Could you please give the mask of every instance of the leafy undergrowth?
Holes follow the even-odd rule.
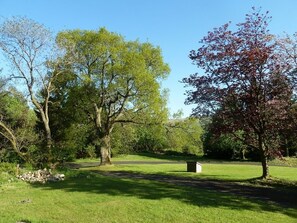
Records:
[[[15,179],[16,171],[16,166],[15,164],[7,163],[0,163],[0,185],[9,181],[9,182],[14,180]]]
[[[271,164],[269,165],[284,166],[293,167],[297,167],[297,158],[295,157],[285,157],[281,159],[275,159],[269,162]]]

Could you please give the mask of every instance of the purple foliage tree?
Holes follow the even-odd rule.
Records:
[[[269,175],[268,158],[272,156],[276,156],[280,155],[280,149],[281,141],[278,133],[282,130],[287,123],[288,113],[291,105],[292,91],[292,85],[289,77],[288,64],[281,57],[278,45],[274,36],[269,33],[268,24],[271,18],[268,14],[268,12],[263,14],[253,8],[252,13],[246,15],[245,22],[237,24],[235,32],[230,30],[230,22],[208,33],[201,41],[202,46],[197,50],[191,50],[189,57],[198,68],[205,72],[201,75],[197,73],[189,76],[182,81],[186,87],[192,87],[186,93],[187,95],[186,104],[197,104],[197,106],[193,111],[193,115],[197,116],[202,115],[216,115],[216,120],[221,120],[217,125],[217,133],[230,133],[237,137],[236,131],[243,131],[243,137],[237,138],[248,146],[258,151],[261,158],[262,168],[262,178],[267,178]]]

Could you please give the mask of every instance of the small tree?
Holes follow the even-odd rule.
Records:
[[[57,68],[60,63],[57,52],[55,49],[51,33],[42,25],[34,21],[27,18],[18,17],[14,17],[3,22],[0,26],[0,48],[10,64],[13,72],[12,74],[12,78],[19,79],[25,87],[26,91],[29,96],[30,100],[38,112],[42,122],[45,135],[46,146],[49,156],[48,158],[50,163],[51,161],[52,135],[50,126],[49,111],[50,95],[53,89],[53,83],[55,79],[62,72],[57,72]]]
[[[165,149],[169,147],[168,142],[166,135],[166,130],[164,126],[165,125],[160,124],[158,125],[150,125],[138,126],[138,127],[136,131],[137,136],[136,138],[136,142],[134,146],[134,150],[136,151],[147,152],[160,152],[165,150]]]
[[[34,111],[30,109],[27,105],[25,100],[21,94],[12,88],[8,89],[4,89],[0,82],[0,150],[5,150],[7,154],[13,152],[17,156],[16,160],[20,159],[26,162],[33,162],[30,152],[29,147],[38,141],[38,137],[34,130],[36,122],[36,117]]]
[[[262,15],[254,9],[253,13],[246,16],[245,22],[237,25],[237,30],[233,33],[229,28],[229,23],[208,33],[201,41],[203,45],[197,51],[193,50],[190,54],[190,59],[200,68],[204,70],[204,75],[193,74],[188,78],[183,78],[183,83],[194,88],[194,89],[187,91],[187,98],[186,103],[195,103],[199,106],[193,111],[194,115],[204,114],[209,115],[216,113],[221,121],[218,126],[218,132],[223,133],[231,133],[236,137],[236,131],[243,131],[243,139],[240,139],[248,146],[258,150],[261,157],[262,167],[262,177],[265,178],[269,176],[269,170],[267,161],[268,157],[278,155],[280,150],[280,144],[278,134],[286,122],[287,116],[287,112],[290,106],[292,94],[291,87],[287,72],[287,64],[282,62],[277,50],[276,44],[273,37],[267,29],[270,18],[267,13]]]
[[[202,144],[201,137],[203,133],[203,130],[198,119],[194,117],[185,118],[181,118],[178,114],[173,115],[173,119],[169,120],[165,126],[166,130],[166,136],[168,143],[168,149],[188,154],[197,155],[202,153]]]

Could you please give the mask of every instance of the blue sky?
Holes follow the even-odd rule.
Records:
[[[261,7],[263,11],[269,11],[272,18],[270,26],[271,33],[281,35],[284,31],[291,34],[297,31],[297,0],[291,0],[182,0],[65,0],[0,0],[0,12],[1,20],[13,16],[26,16],[34,20],[43,24],[55,32],[67,29],[97,29],[100,27],[106,27],[109,31],[116,32],[124,36],[128,40],[134,40],[138,39],[143,42],[148,41],[155,45],[160,46],[162,50],[164,59],[171,68],[171,72],[167,80],[163,82],[163,87],[170,89],[169,106],[171,113],[175,112],[179,109],[183,110],[185,116],[190,115],[193,106],[184,106],[185,95],[184,85],[178,82],[183,78],[193,73],[197,72],[197,68],[192,64],[188,57],[189,50],[199,48],[199,40],[215,27],[217,27],[229,21],[235,24],[244,21],[245,14],[251,12],[252,6]]]

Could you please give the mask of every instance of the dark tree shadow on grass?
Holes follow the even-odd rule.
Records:
[[[174,199],[192,205],[206,207],[226,208],[236,210],[246,210],[259,211],[278,212],[297,219],[296,205],[296,196],[292,201],[274,200],[265,195],[278,192],[270,188],[263,188],[260,190],[246,186],[236,184],[232,182],[222,184],[222,181],[199,180],[190,178],[183,178],[172,176],[167,176],[156,174],[145,174],[129,171],[111,171],[111,172],[95,170],[91,171],[83,170],[85,171],[78,171],[73,176],[67,177],[65,181],[52,183],[48,183],[44,185],[38,184],[32,184],[32,187],[42,188],[46,190],[63,190],[66,192],[79,192],[110,195],[111,196],[131,196],[143,199],[160,200],[166,198]],[[291,197],[297,195],[293,193]]]

